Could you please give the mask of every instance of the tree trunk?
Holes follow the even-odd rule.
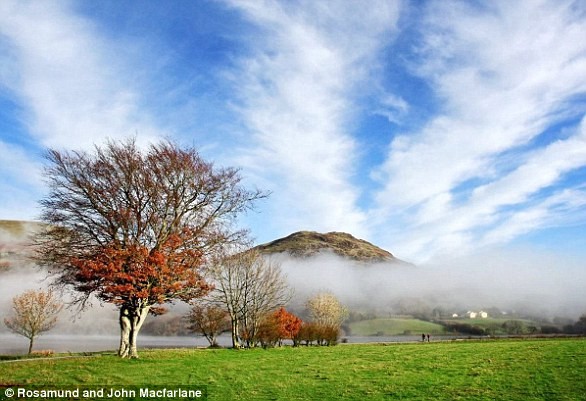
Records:
[[[238,326],[238,320],[233,318],[231,320],[231,333],[233,348],[239,349],[241,346],[239,342],[238,331],[239,331]]]
[[[118,355],[123,358],[129,357],[132,358],[138,358],[137,347],[137,336],[149,312],[150,306],[141,305],[137,307],[130,305],[123,305],[120,309],[120,315],[119,319],[121,331],[120,344]]]
[[[31,336],[29,339],[29,343],[28,354],[30,355],[32,352],[32,350],[34,342],[34,336]]]
[[[128,307],[122,306],[120,309],[120,313],[119,320],[121,331],[120,341],[120,345],[118,355],[123,358],[129,356],[130,346],[130,340],[131,322],[130,315],[131,313]]]

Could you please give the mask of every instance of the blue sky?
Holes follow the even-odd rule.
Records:
[[[586,257],[586,5],[580,1],[322,1],[29,1],[3,0],[0,4],[0,219],[35,219],[39,212],[37,202],[45,192],[42,179],[43,149],[89,149],[95,143],[136,135],[140,144],[166,137],[197,147],[204,156],[220,165],[240,167],[247,184],[272,191],[272,196],[242,220],[260,243],[300,230],[346,231],[384,247],[404,259],[419,262],[441,255],[460,254],[502,247],[531,247]]]

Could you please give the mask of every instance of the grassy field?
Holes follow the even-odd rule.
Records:
[[[467,341],[381,345],[341,345],[334,347],[312,347],[241,350],[217,349],[143,350],[139,360],[122,360],[111,354],[80,358],[8,362],[0,363],[0,381],[3,387],[22,385],[97,385],[196,385],[207,386],[208,400],[492,400],[586,400],[586,339],[552,339],[547,340]]]
[[[351,335],[360,336],[387,335],[387,336],[398,335],[409,333],[416,335],[423,333],[439,334],[444,332],[444,327],[438,324],[411,318],[379,318],[375,319],[354,322],[349,325],[351,331]]]

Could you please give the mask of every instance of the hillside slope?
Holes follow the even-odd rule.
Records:
[[[25,259],[28,251],[28,244],[30,240],[30,235],[41,227],[40,223],[35,222],[8,220],[0,220],[0,271],[8,269],[6,267],[17,261],[21,261]]]
[[[301,231],[265,244],[259,245],[255,248],[264,254],[287,253],[294,257],[301,258],[310,257],[320,253],[329,251],[339,256],[356,261],[374,263],[379,263],[383,262],[392,263],[404,263],[389,252],[374,245],[364,240],[356,238],[350,234],[342,232],[338,232],[320,233],[312,231]]]

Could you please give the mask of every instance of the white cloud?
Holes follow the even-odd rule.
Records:
[[[505,206],[527,206],[540,191],[556,184],[565,174],[586,164],[586,144],[582,132],[536,149],[534,139],[556,125],[563,117],[584,115],[583,108],[572,103],[572,98],[586,91],[586,44],[582,38],[586,36],[586,22],[576,11],[577,4],[570,2],[515,2],[501,1],[485,6],[453,2],[431,2],[420,28],[424,40],[412,69],[428,82],[441,102],[440,113],[418,132],[397,137],[390,147],[387,160],[378,175],[384,177],[383,188],[377,195],[380,213],[392,218],[394,214],[408,211],[406,237],[399,240],[417,258],[443,250],[447,252],[478,246],[480,229],[492,228],[491,241],[498,239],[499,223],[509,227],[503,240],[541,226],[541,221],[549,220],[554,209],[529,209],[506,221]]]
[[[8,66],[0,76],[5,79],[11,78],[12,82],[2,82],[25,107],[30,131],[43,146],[74,148],[87,147],[106,138],[126,137],[139,132],[144,140],[155,137],[159,134],[138,111],[139,96],[128,83],[133,79],[116,60],[118,60],[116,46],[105,42],[89,21],[73,14],[63,2],[25,2],[8,0],[0,3],[0,32],[9,51],[0,56],[1,63]]]
[[[577,189],[568,189],[557,192],[537,204],[515,212],[503,219],[502,223],[482,235],[481,241],[482,245],[488,245],[505,243],[523,234],[540,229],[562,225],[570,225],[578,221],[583,221],[586,217],[585,206],[586,208],[586,190],[581,188]]]
[[[389,93],[382,96],[379,106],[375,109],[373,113],[386,117],[391,123],[400,123],[403,116],[408,112],[409,108],[409,104],[402,98],[396,95]]]
[[[487,4],[453,1],[411,3],[371,1],[366,8],[362,2],[271,1],[224,1],[248,21],[235,29],[242,38],[214,26],[205,34],[223,36],[210,48],[222,54],[206,56],[207,47],[196,48],[203,60],[193,60],[190,46],[200,46],[201,37],[186,37],[180,46],[167,42],[176,32],[153,35],[158,43],[109,31],[111,21],[76,14],[74,3],[0,1],[0,95],[18,107],[13,128],[0,142],[2,186],[0,217],[26,218],[21,209],[34,210],[34,199],[42,189],[34,147],[85,148],[104,139],[139,134],[139,142],[183,131],[207,156],[224,164],[241,166],[251,183],[273,191],[252,231],[267,240],[300,229],[348,231],[390,249],[400,257],[417,262],[442,252],[462,251],[513,240],[522,234],[547,227],[584,221],[584,187],[575,178],[586,164],[584,124],[575,128],[583,117],[586,88],[586,11],[580,1],[498,1]],[[362,122],[376,113],[391,121],[389,132],[360,132]],[[378,152],[366,153],[395,133],[381,164]],[[435,94],[435,98],[420,104],[414,93]],[[396,70],[407,52],[408,73]],[[423,91],[410,92],[419,80],[429,86]],[[408,133],[407,124],[419,124],[430,115],[429,120]],[[161,96],[157,100],[145,99],[154,92]],[[199,75],[204,64],[211,72]],[[145,24],[141,17],[132,23]]]
[[[41,174],[41,167],[37,159],[32,155],[28,154],[21,148],[17,146],[5,143],[0,140],[0,219],[21,219],[26,220],[37,217],[34,214],[36,210],[36,199],[31,199],[31,193],[40,196],[40,191],[43,186]]]
[[[18,139],[0,141],[0,156],[2,160],[2,188],[0,218],[31,219],[38,217],[36,203],[44,189],[41,180],[41,166],[38,160],[41,148],[48,147],[72,149],[89,148],[95,143],[101,143],[107,138],[114,139],[140,134],[139,143],[145,143],[160,135],[160,131],[151,125],[144,111],[139,109],[140,98],[131,85],[134,77],[125,68],[117,46],[102,39],[91,22],[74,14],[65,2],[27,2],[7,0],[0,2],[0,56],[0,93],[20,108],[19,121],[23,128],[14,125],[5,137]]]
[[[271,178],[271,189],[275,190],[272,201],[277,205],[273,212],[284,230],[308,227],[319,230],[347,230],[359,235],[365,235],[365,213],[358,208],[359,189],[352,182],[359,150],[347,127],[355,113],[353,102],[357,92],[363,91],[371,71],[377,63],[378,52],[393,29],[398,16],[397,6],[372,1],[367,8],[360,3],[342,2],[327,3],[317,2],[237,2],[233,4],[261,29],[261,33],[253,38],[251,56],[242,63],[242,70],[238,72],[243,118],[252,135],[252,146],[246,150],[244,162],[261,176]],[[285,209],[287,218],[280,216]]]

